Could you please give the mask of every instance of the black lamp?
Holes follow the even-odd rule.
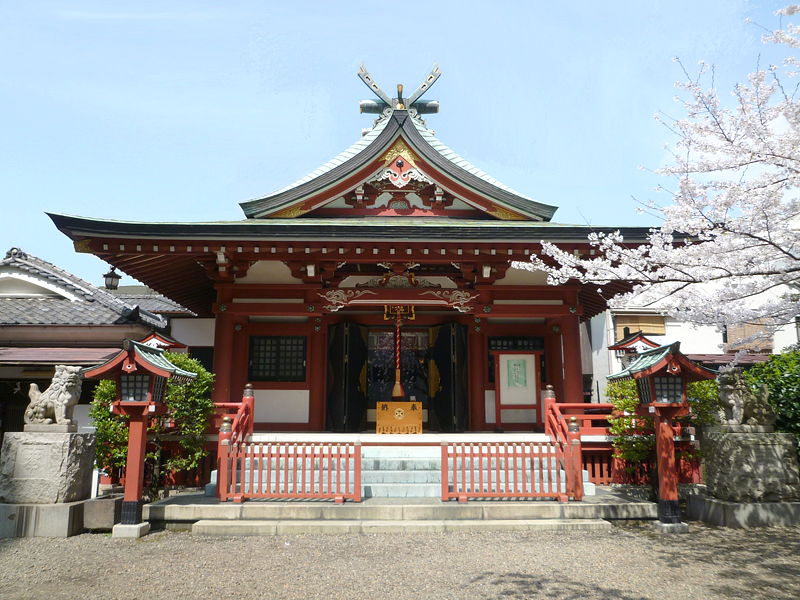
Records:
[[[111,267],[110,271],[103,276],[104,280],[105,288],[109,290],[116,290],[121,279],[121,276],[115,271],[115,267]]]

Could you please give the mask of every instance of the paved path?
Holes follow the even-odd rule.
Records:
[[[363,598],[378,599],[546,598],[639,599],[800,598],[800,529],[724,530],[693,523],[688,535],[658,535],[646,527],[618,527],[604,531],[576,532],[488,532],[349,535],[303,535],[262,538],[210,538],[181,533],[158,532],[136,541],[113,539],[103,534],[86,534],[67,539],[0,539],[0,599],[9,600],[104,598],[124,600],[224,598],[315,599]]]

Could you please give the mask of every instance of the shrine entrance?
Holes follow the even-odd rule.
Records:
[[[400,359],[401,379],[404,395],[401,399],[391,397],[395,378],[396,350],[395,328],[379,326],[369,327],[353,323],[341,323],[330,328],[329,335],[327,389],[327,430],[354,432],[375,430],[376,408],[379,402],[402,400],[421,403],[423,410],[423,426],[426,431],[443,432],[463,431],[468,429],[468,383],[466,331],[464,327],[453,323],[432,327],[401,327]]]

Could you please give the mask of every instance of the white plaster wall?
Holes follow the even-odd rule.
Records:
[[[774,336],[774,348],[773,352],[777,354],[783,351],[788,346],[799,343],[797,329],[793,322],[777,331]]]
[[[23,272],[14,267],[0,267],[0,297],[4,296],[17,297],[62,296],[70,300],[77,300],[78,298],[74,293],[67,290],[42,277]]]
[[[725,352],[722,348],[722,334],[712,326],[693,327],[689,324],[675,320],[669,317],[665,317],[666,336],[646,336],[655,342],[664,345],[679,341],[681,345],[681,351],[686,354],[717,354]]]
[[[512,267],[507,270],[504,278],[497,281],[492,285],[496,286],[519,285],[547,285],[547,277],[546,273],[539,271],[529,271],[525,269],[516,269]]]
[[[535,423],[539,420],[537,418],[538,408],[536,409],[519,409],[503,410],[502,415],[502,419],[504,423]],[[488,389],[485,393],[486,424],[496,424],[496,408],[495,404],[496,398],[495,391]]]
[[[290,423],[308,423],[309,417],[310,394],[309,390],[254,390],[255,422]]]
[[[188,346],[214,346],[215,324],[214,318],[199,318],[189,319],[177,318],[171,320],[171,334],[174,339]]]
[[[236,279],[235,284],[261,284],[265,283],[274,284],[293,284],[302,283],[302,280],[292,276],[291,269],[281,261],[267,260],[261,260],[251,266],[245,277]],[[261,253],[268,253],[271,249],[268,243],[259,249]]]
[[[608,310],[594,317],[589,322],[589,336],[591,348],[591,353],[593,381],[593,394],[592,398],[594,402],[605,402],[605,393],[607,382],[606,377],[611,374],[610,355],[614,353],[608,350],[611,329],[610,314]]]
[[[85,404],[79,404],[74,407],[73,418],[78,422],[78,433],[93,433],[95,429],[93,421],[89,416],[91,405]]]

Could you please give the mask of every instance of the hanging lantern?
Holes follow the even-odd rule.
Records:
[[[120,280],[121,280],[121,276],[116,272],[115,267],[113,267],[103,276],[105,288],[109,290],[114,290],[118,289],[118,285]]]

